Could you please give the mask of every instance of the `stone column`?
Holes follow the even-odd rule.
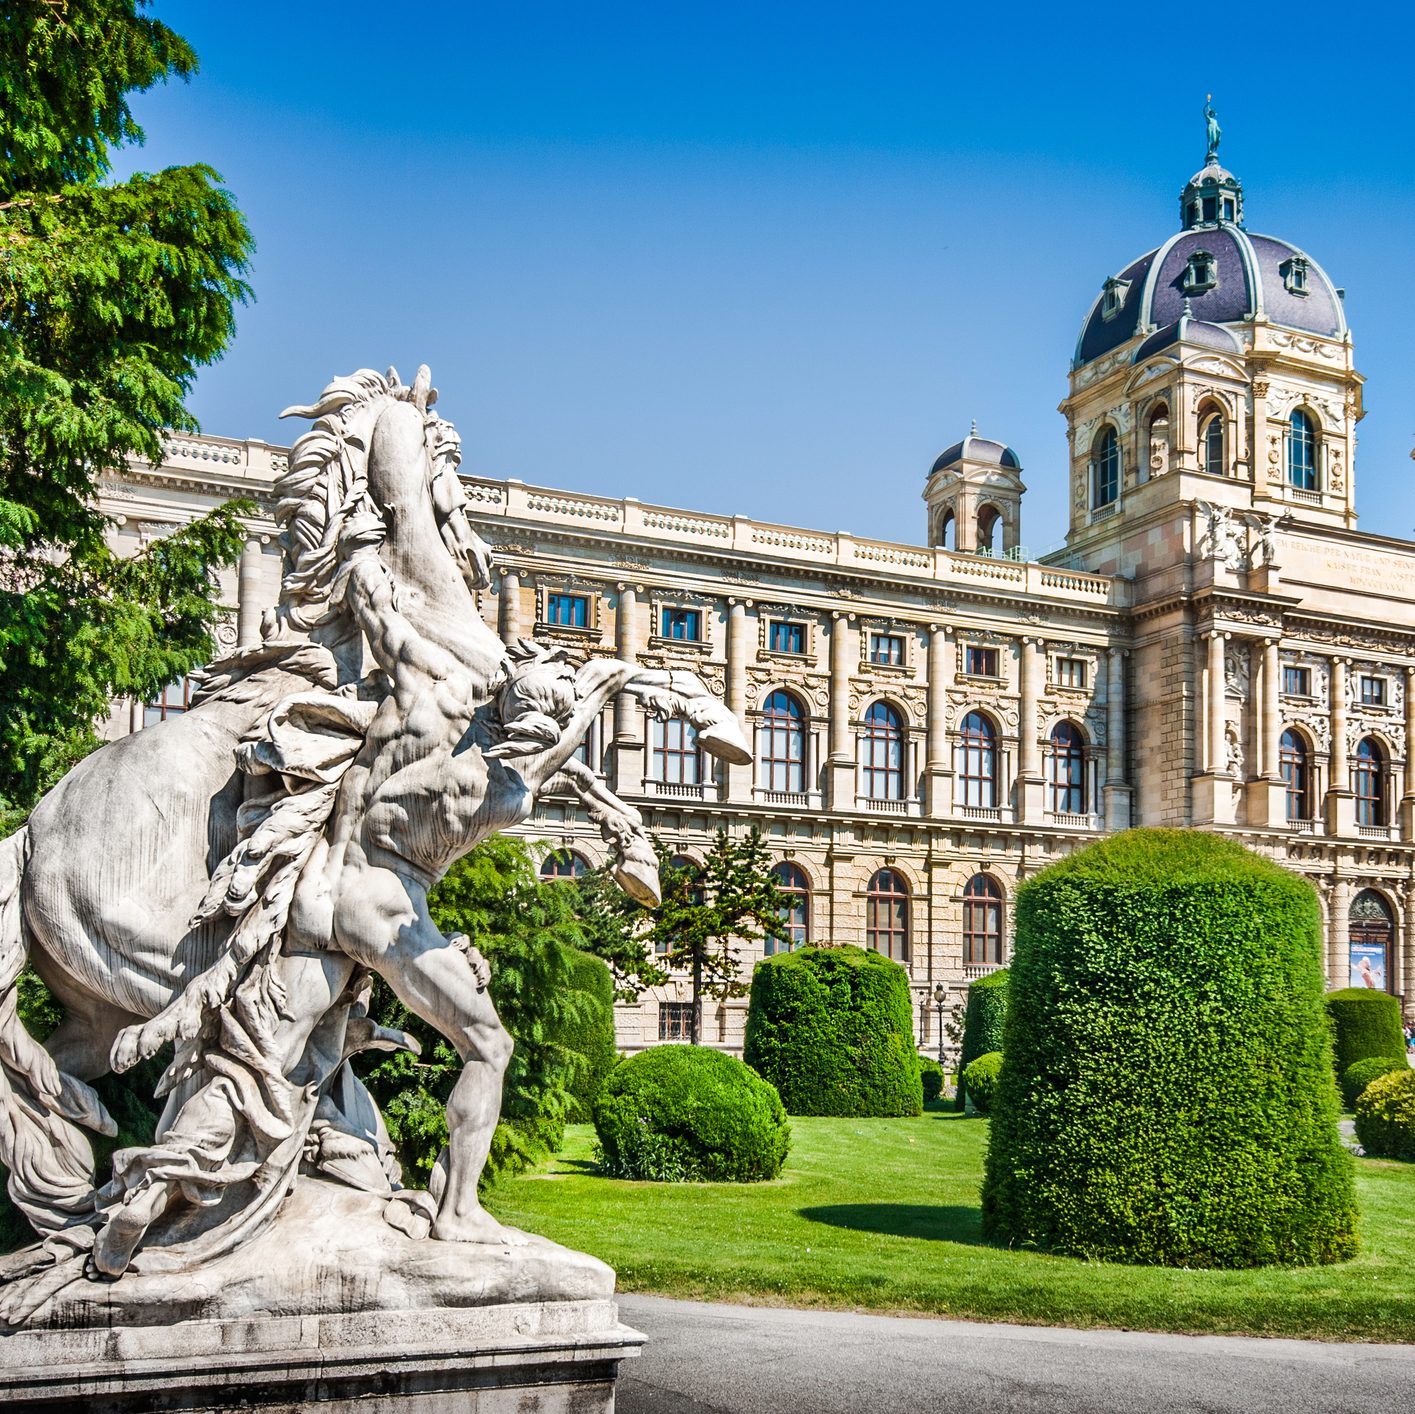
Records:
[[[1415,841],[1415,667],[1407,667],[1405,671],[1405,725],[1406,735],[1403,792],[1403,798],[1400,805],[1401,835],[1405,842]],[[1415,966],[1415,956],[1411,963]]]
[[[509,646],[523,636],[520,609],[520,574],[513,570],[504,570],[501,576],[498,609],[499,631],[502,641]]]
[[[1261,778],[1268,769],[1266,753],[1267,745],[1263,722],[1263,707],[1265,699],[1264,664],[1265,646],[1257,641],[1249,644],[1250,686],[1248,705],[1251,752],[1248,774],[1250,778]]]
[[[1226,705],[1225,684],[1225,646],[1227,635],[1216,631],[1210,633],[1208,641],[1206,726],[1207,730],[1207,773],[1215,775],[1226,772],[1225,709]]]
[[[1349,918],[1353,887],[1350,880],[1338,877],[1334,880],[1330,896],[1330,915],[1328,933],[1327,974],[1329,987],[1344,987],[1347,983],[1349,972]]]
[[[261,618],[264,608],[269,606],[262,602],[261,579],[262,544],[260,538],[250,537],[244,544],[239,562],[238,579],[237,641],[238,648],[250,647],[259,643]]]
[[[1040,661],[1037,638],[1025,636],[1020,642],[1019,663],[1019,741],[1017,799],[1018,819],[1027,822],[1040,822],[1043,818],[1045,799],[1039,738],[1038,707],[1039,694],[1037,678]]]
[[[1275,638],[1262,643],[1258,698],[1257,761],[1260,778],[1249,787],[1247,822],[1251,825],[1286,825],[1286,794],[1280,770],[1281,700],[1281,678],[1279,644]]]
[[[843,612],[832,614],[830,633],[830,712],[827,781],[828,802],[833,809],[852,809],[855,803],[856,783],[855,748],[850,707],[850,678],[854,663],[854,633],[849,615]]]
[[[621,692],[613,702],[613,738],[609,749],[605,754],[605,771],[616,791],[642,792],[644,776],[644,743],[642,733],[642,709],[638,701],[627,694]],[[619,659],[636,662],[639,648],[638,588],[633,585],[619,584],[615,624],[615,652]]]
[[[1125,778],[1126,740],[1126,712],[1124,695],[1125,649],[1113,646],[1108,650],[1106,718],[1107,722],[1106,777],[1104,792],[1105,821],[1107,829],[1113,831],[1128,828],[1132,822],[1132,791]]]
[[[1347,663],[1343,657],[1333,657],[1330,661],[1330,725],[1331,737],[1330,772],[1326,797],[1325,819],[1329,833],[1339,836],[1353,836],[1355,832],[1354,792],[1351,785],[1347,744],[1347,713],[1346,709]]]
[[[729,600],[727,631],[726,705],[742,721],[744,730],[748,730],[745,720],[748,659],[750,655],[750,623],[747,617],[747,603],[742,600]],[[718,768],[722,771],[726,798],[733,801],[750,801],[752,794],[754,766],[750,764],[733,766],[724,763]],[[815,783],[806,779],[806,788],[810,789]]]
[[[928,689],[927,731],[925,773],[925,811],[930,817],[939,818],[950,813],[952,802],[952,773],[948,750],[948,687],[951,677],[949,658],[949,631],[943,624],[933,624],[929,631],[926,668]]]

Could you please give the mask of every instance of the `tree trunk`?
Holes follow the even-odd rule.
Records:
[[[690,1044],[697,1045],[700,1041],[701,1003],[701,955],[696,949],[693,956],[692,977],[692,994],[690,1024]]]

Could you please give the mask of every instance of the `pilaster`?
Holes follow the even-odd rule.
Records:
[[[1104,814],[1107,829],[1113,831],[1129,828],[1132,822],[1132,788],[1125,779],[1127,748],[1125,689],[1125,649],[1112,646],[1108,651],[1106,717],[1107,724],[1106,777],[1104,788]]]
[[[830,696],[829,751],[826,770],[826,794],[830,807],[837,810],[852,809],[855,803],[856,785],[855,749],[850,708],[850,675],[856,656],[855,632],[852,615],[839,611],[832,615],[830,631]]]
[[[924,779],[924,810],[933,819],[948,816],[952,806],[952,772],[948,752],[948,688],[952,678],[949,649],[949,630],[942,623],[930,627],[927,654],[928,701],[926,755]]]

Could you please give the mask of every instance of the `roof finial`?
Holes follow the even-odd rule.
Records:
[[[1190,296],[1186,295],[1183,301],[1182,313],[1184,318],[1193,319],[1192,301]]]
[[[1221,139],[1222,131],[1217,119],[1216,113],[1212,105],[1212,93],[1207,98],[1204,114],[1206,121],[1207,140],[1206,165],[1216,164],[1218,160],[1218,151]]]
[[[975,418],[971,420],[970,436],[977,436],[977,424]]]

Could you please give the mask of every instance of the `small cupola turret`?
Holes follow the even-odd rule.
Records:
[[[1207,146],[1205,166],[1190,178],[1180,197],[1181,230],[1224,224],[1243,226],[1243,204],[1242,185],[1238,178],[1219,163],[1218,154],[1221,132],[1210,96],[1205,111],[1207,130]]]

